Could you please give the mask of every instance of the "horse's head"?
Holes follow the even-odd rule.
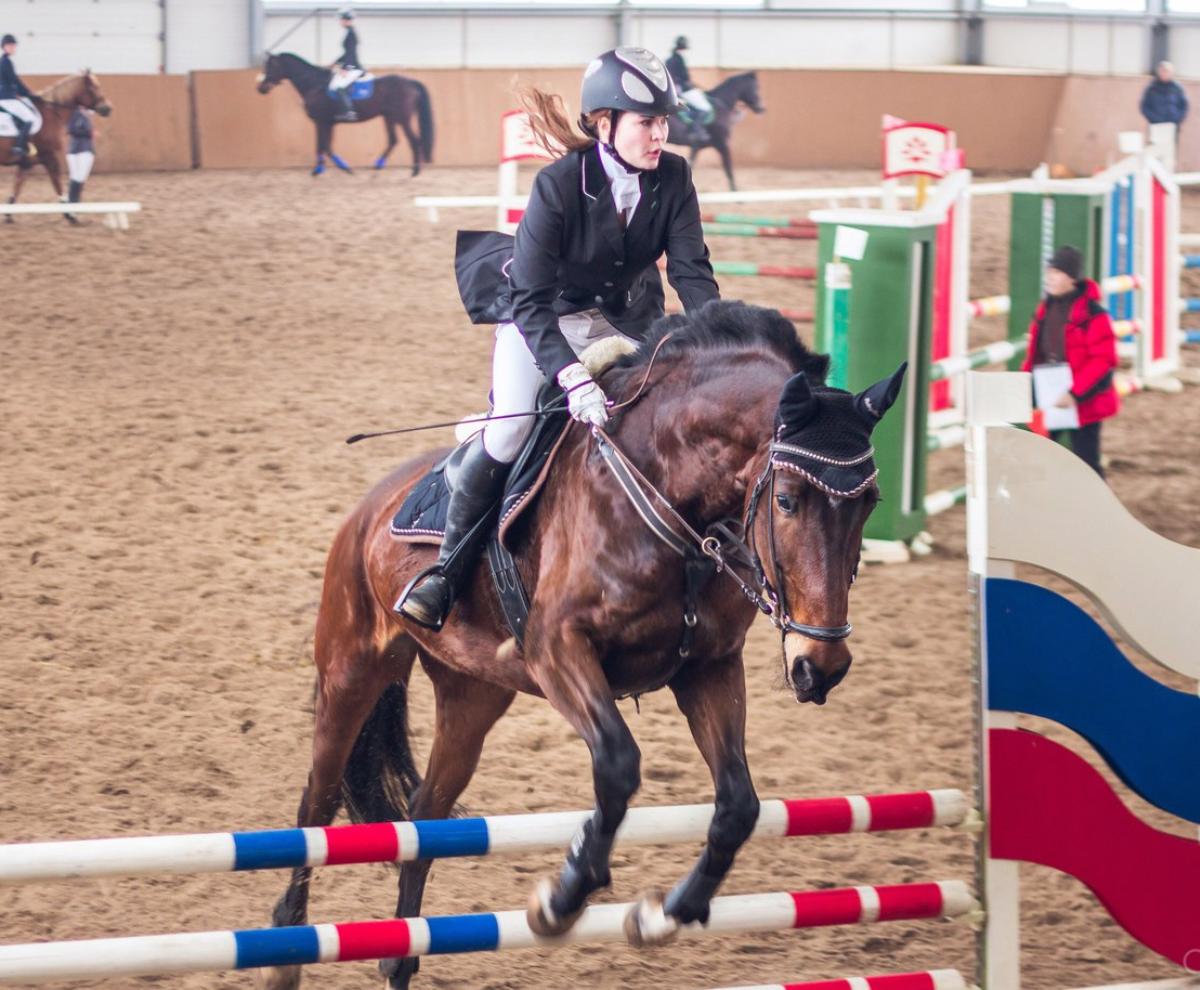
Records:
[[[279,83],[286,78],[282,59],[278,54],[269,53],[263,66],[263,70],[257,78],[257,89],[260,94],[267,94]]]
[[[812,387],[802,371],[788,380],[780,397],[769,460],[751,496],[750,535],[768,579],[767,591],[774,594],[775,619],[782,628],[785,678],[798,700],[823,704],[829,691],[843,679],[853,659],[846,644],[849,589],[857,573],[864,525],[879,497],[870,436],[876,424],[898,396],[906,368],[902,366],[895,374],[857,395],[821,385]]]
[[[756,114],[764,113],[766,109],[762,102],[756,72],[748,72],[746,76],[746,81],[738,92],[738,99]]]
[[[92,109],[102,117],[106,117],[112,113],[112,107],[101,89],[97,78],[90,69],[84,69],[81,73],[81,84],[79,94],[76,98],[76,102],[79,106]]]

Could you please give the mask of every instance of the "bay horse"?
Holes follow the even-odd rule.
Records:
[[[411,578],[430,563],[437,548],[402,542],[389,532],[389,523],[411,489],[448,451],[433,451],[403,464],[374,488],[343,523],[329,553],[314,639],[316,674],[312,765],[297,816],[300,827],[329,825],[343,802],[357,822],[448,817],[475,772],[486,736],[519,692],[545,698],[573,727],[591,750],[597,809],[574,840],[558,879],[542,881],[530,899],[528,922],[541,935],[569,930],[592,893],[609,885],[614,836],[640,783],[640,753],[616,700],[669,687],[715,780],[715,810],[705,848],[694,868],[662,902],[647,901],[627,927],[634,945],[665,941],[675,926],[707,919],[711,899],[755,825],[760,807],[746,762],[743,644],[757,608],[769,613],[780,634],[784,678],[798,700],[821,704],[849,668],[847,609],[865,522],[878,499],[869,433],[897,396],[905,368],[859,395],[823,386],[829,358],[809,352],[778,311],[714,300],[695,314],[665,317],[633,354],[623,358],[600,379],[610,397],[640,397],[616,414],[603,434],[570,425],[521,538],[516,564],[533,597],[521,647],[511,639],[486,567],[476,566],[446,625],[436,634],[394,614],[391,605]],[[709,532],[708,553],[731,554],[698,594],[689,595],[679,553],[654,533],[606,466],[601,443],[608,444],[675,508],[659,522],[685,541]],[[416,768],[407,733],[407,683],[418,659],[433,685],[436,707],[432,746],[423,778]],[[276,927],[305,924],[311,868],[296,869],[271,918]],[[401,864],[397,917],[419,916],[429,862]],[[259,983],[271,990],[295,990],[301,969],[292,965],[264,971]],[[407,988],[418,961],[391,959],[379,963],[392,988]],[[718,522],[728,539],[711,536]]]
[[[78,73],[61,79],[35,94],[32,101],[42,116],[43,122],[39,132],[30,138],[30,144],[37,153],[20,161],[14,160],[11,153],[15,138],[0,137],[0,165],[16,165],[13,188],[8,203],[16,203],[28,173],[38,164],[44,166],[57,195],[61,198],[63,194],[62,175],[65,161],[66,127],[71,115],[77,107],[95,110],[100,115],[106,117],[112,112],[112,106],[102,92],[97,78],[88,68]],[[65,218],[72,223],[79,222],[67,213]],[[10,214],[5,221],[14,222]]]
[[[719,153],[731,192],[736,190],[730,144],[734,127],[742,115],[740,106],[744,105],[757,114],[765,112],[760,96],[756,72],[745,72],[730,77],[706,93],[714,108],[714,119],[706,125],[709,135],[709,141],[693,146],[688,139],[688,129],[684,123],[672,117],[669,121],[668,143],[692,146],[690,160],[694,163],[698,153],[703,148],[712,147]]]
[[[432,163],[434,128],[431,101],[427,89],[422,82],[394,74],[374,78],[374,90],[369,98],[354,101],[359,123],[382,115],[388,143],[373,165],[377,169],[383,169],[397,142],[396,125],[402,127],[412,152],[412,176],[419,174],[422,163]],[[258,80],[257,91],[266,95],[281,81],[290,81],[302,98],[305,111],[316,127],[317,159],[311,174],[318,175],[324,173],[326,155],[340,169],[352,173],[350,166],[332,151],[332,135],[338,108],[328,92],[332,71],[315,65],[292,53],[269,54]],[[412,118],[416,116],[419,132],[413,130]]]

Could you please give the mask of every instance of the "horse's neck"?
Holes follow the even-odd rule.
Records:
[[[292,69],[286,74],[289,80],[301,95],[327,81],[331,75],[330,71],[307,62],[297,57],[293,57],[291,63]]]
[[[82,87],[83,77],[79,76],[71,76],[58,81],[35,95],[46,105],[74,105],[78,98]]]
[[[732,106],[739,97],[739,88],[745,78],[744,74],[728,78],[709,91],[709,96],[718,98]]]

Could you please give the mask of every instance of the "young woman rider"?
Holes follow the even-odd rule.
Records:
[[[493,417],[534,411],[542,380],[557,383],[566,393],[571,416],[581,423],[603,425],[607,419],[607,398],[577,358],[591,342],[615,335],[640,340],[664,311],[663,289],[656,262],[665,252],[668,280],[689,312],[720,296],[703,237],[698,201],[687,161],[663,149],[669,116],[681,108],[676,88],[659,57],[642,48],[617,48],[596,58],[583,73],[579,135],[570,128],[559,99],[532,89],[525,98],[534,135],[547,148],[558,148],[562,156],[539,172],[515,239],[507,284],[495,284],[495,295],[511,294],[511,320],[497,326],[493,365]],[[464,452],[448,510],[445,537],[437,563],[414,580],[398,599],[394,610],[419,625],[440,629],[487,533],[481,522],[501,495],[507,471],[533,426],[532,416],[490,421]],[[476,296],[492,293],[493,285],[464,285],[460,270],[460,290]],[[496,281],[493,267],[485,274],[481,265],[477,278]]]

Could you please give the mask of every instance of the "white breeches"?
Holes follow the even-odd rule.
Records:
[[[66,155],[70,181],[86,183],[92,169],[95,157],[94,152],[79,152]]]
[[[712,112],[712,105],[706,93],[698,87],[694,87],[681,94],[683,99],[693,108],[703,114],[708,114]]]
[[[22,99],[18,98],[0,99],[0,110],[6,111],[21,121],[32,124],[36,122],[38,118],[36,111]]]
[[[538,393],[545,379],[516,324],[509,322],[497,326],[493,363],[493,407],[491,415],[498,416],[534,411]],[[483,430],[484,447],[490,456],[506,464],[514,461],[535,423],[535,418],[529,416],[491,422]],[[574,352],[578,355],[592,343],[614,336],[624,336],[595,309],[559,317],[559,327]]]
[[[364,70],[360,69],[340,69],[335,71],[330,82],[329,89],[334,90],[339,90],[345,87],[363,75]]]

